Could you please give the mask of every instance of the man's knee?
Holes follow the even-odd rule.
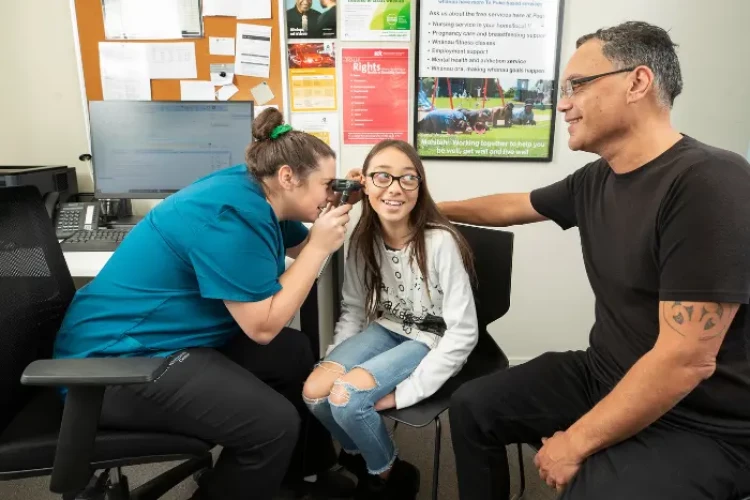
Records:
[[[449,409],[451,417],[455,416],[464,419],[476,420],[478,416],[482,415],[485,411],[488,402],[483,392],[478,379],[465,383],[455,391],[451,397]]]

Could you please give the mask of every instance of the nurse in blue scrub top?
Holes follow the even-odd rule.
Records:
[[[202,475],[194,498],[204,500],[271,499],[284,483],[325,496],[345,496],[352,493],[354,482],[330,470],[337,460],[330,436],[309,414],[301,398],[303,383],[315,364],[309,341],[302,333],[285,327],[306,298],[326,257],[343,245],[351,204],[327,210],[326,206],[335,199],[329,184],[336,174],[335,153],[322,140],[284,125],[280,111],[270,107],[253,120],[253,141],[246,151],[246,163],[213,173],[162,201],[133,229],[95,279],[77,292],[62,324],[55,345],[55,358],[154,356],[171,358],[168,370],[156,382],[108,388],[105,394],[100,425],[139,431],[168,431],[193,436],[224,447],[216,467]],[[285,256],[295,257],[294,263],[285,271]],[[315,222],[309,232],[301,222]]]

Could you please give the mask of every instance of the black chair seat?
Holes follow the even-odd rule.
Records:
[[[38,390],[35,395],[6,428],[0,437],[0,477],[5,473],[18,477],[24,476],[18,472],[52,469],[62,415],[63,405],[55,390]],[[212,445],[196,438],[172,434],[120,431],[113,431],[102,429],[96,436],[93,465],[112,462],[120,466],[151,461],[146,459],[153,457],[154,461],[163,461],[164,457],[185,458],[193,457],[210,451]]]
[[[413,406],[398,410],[392,409],[382,412],[382,415],[395,421],[414,427],[423,427],[431,423],[444,411],[448,408],[451,396],[463,384],[474,379],[508,367],[508,359],[498,347],[494,349],[490,348],[477,350],[470,357],[464,367],[458,374],[447,381],[432,397],[428,398]]]

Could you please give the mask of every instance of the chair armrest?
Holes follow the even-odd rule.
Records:
[[[21,383],[25,385],[58,386],[75,386],[92,385],[99,386],[133,384],[151,382],[160,376],[168,366],[165,358],[137,357],[129,358],[95,358],[73,359],[57,359],[37,360],[28,365],[22,374]]]
[[[169,367],[169,362],[164,358],[133,357],[126,358],[47,359],[34,361],[25,368],[20,381],[25,385],[52,386],[66,386],[67,392],[56,450],[50,486],[50,490],[56,493],[74,496],[86,486],[92,473],[91,464],[105,390],[107,386],[153,382]]]

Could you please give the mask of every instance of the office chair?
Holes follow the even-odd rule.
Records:
[[[168,433],[119,431],[115,429],[97,429],[104,391],[107,385],[149,382],[164,370],[163,359],[149,358],[51,360],[54,340],[75,289],[52,224],[40,195],[35,187],[0,188],[0,391],[3,403],[0,407],[0,481],[51,474],[50,490],[70,500],[95,482],[110,500],[136,499],[141,500],[158,498],[190,475],[212,466],[210,444],[196,438]],[[124,466],[180,460],[184,462],[131,492],[120,468]],[[57,391],[58,386],[66,386],[69,390],[64,404]],[[97,478],[92,477],[95,470],[106,470]]]
[[[384,416],[394,420],[394,432],[399,423],[418,428],[424,427],[434,420],[435,426],[435,444],[433,462],[432,498],[437,500],[441,431],[440,416],[449,406],[451,396],[462,384],[471,380],[508,367],[508,359],[487,331],[487,326],[504,315],[510,308],[511,276],[514,234],[510,232],[479,227],[456,224],[458,228],[469,244],[474,254],[477,281],[474,292],[479,326],[479,337],[478,342],[461,371],[445,383],[443,387],[431,397],[411,407],[398,410],[392,409],[380,413]]]

